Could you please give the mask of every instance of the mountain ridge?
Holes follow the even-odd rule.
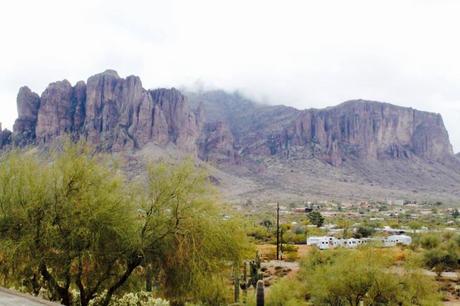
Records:
[[[12,132],[0,129],[0,148],[11,146],[45,145],[61,135],[69,135],[74,139],[84,139],[104,150],[115,152],[133,152],[141,150],[151,143],[159,148],[173,146],[177,152],[185,152],[230,174],[252,180],[259,191],[279,190],[280,194],[298,197],[309,194],[325,194],[332,198],[331,184],[356,186],[360,184],[373,191],[372,184],[381,186],[385,190],[394,190],[412,196],[442,194],[442,189],[452,193],[448,198],[460,198],[460,165],[458,155],[454,155],[441,115],[381,102],[358,99],[346,101],[338,105],[320,109],[299,109],[282,105],[268,105],[257,103],[237,93],[230,94],[223,91],[188,92],[175,89],[144,89],[138,76],[121,78],[115,70],[106,70],[72,86],[67,80],[50,83],[40,96],[26,87],[21,87],[17,96],[18,116]],[[313,191],[304,192],[304,187],[309,185],[308,178],[326,182]],[[372,171],[386,173],[386,179],[377,177]],[[410,182],[415,172],[418,176],[416,185]],[[249,197],[252,191],[245,191],[242,197]],[[403,174],[402,168],[413,169]],[[391,185],[395,179],[400,184]],[[378,192],[380,199],[385,192]],[[336,194],[349,194],[345,191]]]

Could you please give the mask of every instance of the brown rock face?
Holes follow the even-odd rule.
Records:
[[[13,127],[14,136],[14,140],[16,144],[21,146],[29,144],[35,142],[35,128],[37,123],[37,119],[38,113],[40,106],[40,99],[38,95],[30,90],[28,87],[21,87],[17,96],[17,104],[18,116]]]
[[[414,155],[431,160],[442,160],[453,154],[447,133],[440,115],[418,111],[413,109],[400,107],[385,103],[365,101],[349,101],[336,107],[320,110],[309,110],[302,112],[294,123],[293,127],[283,139],[288,145],[301,146],[312,144],[319,147],[323,159],[334,165],[339,165],[348,158],[372,160],[409,158]]]
[[[74,107],[72,101],[73,89],[70,83],[66,80],[58,82],[51,83],[46,89],[41,96],[41,103],[38,115],[36,130],[37,143],[44,143],[48,142],[57,136],[69,133],[72,129],[73,120],[72,115]]]
[[[161,111],[160,120],[161,124],[165,123],[168,128],[167,133],[169,140],[176,144],[177,146],[185,149],[191,151],[196,149],[196,141],[200,133],[199,128],[200,124],[194,112],[190,111],[189,106],[186,101],[186,98],[178,90],[174,89],[158,89],[149,92],[156,107]],[[161,131],[161,125],[157,129],[157,133]]]
[[[21,88],[18,95],[18,118],[14,126],[13,142],[22,145],[32,143],[46,143],[60,135],[69,134],[75,139],[84,138],[106,150],[119,151],[127,148],[134,149],[141,148],[150,142],[163,146],[171,144],[184,151],[196,153],[201,159],[218,163],[236,164],[255,161],[263,157],[283,159],[318,159],[338,167],[348,160],[383,160],[420,158],[432,161],[442,161],[453,157],[452,149],[441,116],[385,103],[359,100],[349,101],[334,107],[319,110],[315,109],[301,110],[283,106],[270,106],[257,104],[237,94],[231,95],[220,91],[189,94],[187,98],[177,89],[164,89],[146,90],[137,76],[122,78],[112,69],[89,78],[86,84],[82,81],[73,86],[66,80],[49,84],[40,98],[26,87]]]
[[[202,130],[202,134],[199,140],[198,147],[199,145],[199,158],[206,161],[212,161],[218,163],[239,163],[239,155],[234,146],[235,142],[234,138],[227,124],[221,121],[216,122],[206,123]]]
[[[11,138],[12,133],[8,130],[2,130],[2,126],[0,122],[0,149],[1,149],[10,144],[12,139]]]
[[[191,151],[195,149],[195,142],[198,135],[198,123],[193,112],[189,110],[184,97],[180,92],[174,89],[160,89],[149,91],[142,88],[142,83],[138,77],[130,76],[125,79],[120,78],[114,71],[108,71],[92,77],[88,80],[86,94],[86,118],[84,126],[85,135],[92,143],[102,143],[108,149],[119,150],[126,147],[139,148],[151,141],[164,145],[171,143],[184,150]]]
[[[320,110],[312,109],[302,111],[287,107],[249,104],[247,100],[236,95],[225,95],[221,92],[209,93],[198,95],[191,94],[192,102],[204,104],[207,121],[220,120],[230,127],[225,137],[230,143],[226,144],[226,148],[234,147],[241,153],[239,157],[245,160],[254,160],[261,156],[276,156],[283,159],[296,158],[314,158],[322,160],[332,165],[339,166],[348,159],[359,160],[409,159],[414,156],[433,161],[441,161],[453,156],[452,146],[440,115],[397,106],[386,103],[358,100],[346,102],[337,106]],[[222,151],[222,143],[213,146],[219,137],[210,142],[202,142],[201,156],[210,159],[215,152]],[[213,136],[208,127],[203,133]]]
[[[143,88],[140,79],[135,76],[130,76],[125,79],[119,77],[115,71],[107,70],[88,79],[87,84],[81,81],[73,87],[67,80],[51,83],[45,90],[40,98],[26,87],[22,88],[18,95],[18,107],[19,117],[16,121],[15,128],[15,138],[20,145],[31,143],[44,144],[61,135],[70,134],[74,139],[83,138],[107,150],[121,150],[125,148],[140,148],[149,142],[154,142],[160,145],[174,144],[180,149],[189,152],[193,152],[197,149],[195,143],[199,133],[199,124],[194,113],[188,107],[185,97],[177,89],[160,89],[148,91]]]
[[[75,85],[73,89],[72,98],[72,106],[71,110],[72,110],[71,114],[72,120],[72,134],[78,137],[83,132],[84,128],[84,124],[86,116],[86,86],[85,82],[81,81]]]

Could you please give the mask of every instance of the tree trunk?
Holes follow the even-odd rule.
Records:
[[[108,289],[107,293],[105,298],[101,304],[101,306],[108,306],[113,295],[128,279],[134,270],[136,268],[142,263],[143,257],[142,257],[138,254],[134,254],[130,261],[128,263],[126,271],[120,276],[119,280]]]

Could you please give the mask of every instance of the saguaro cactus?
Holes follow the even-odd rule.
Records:
[[[240,267],[239,264],[235,264],[234,267],[234,280],[233,278],[234,284],[234,302],[237,303],[239,302],[240,286],[240,278],[239,271]]]
[[[247,272],[247,263],[245,260],[243,263],[243,269],[242,282],[240,285],[240,286],[243,291],[243,305],[246,305],[247,301],[247,291],[248,287]]]
[[[257,282],[256,291],[256,305],[259,306],[264,306],[264,284],[262,280],[260,280]]]

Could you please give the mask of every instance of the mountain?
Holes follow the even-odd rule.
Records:
[[[230,130],[234,139],[233,144],[242,157],[274,156],[289,158],[293,153],[307,154],[336,166],[340,165],[348,159],[372,160],[395,159],[409,159],[416,156],[429,160],[440,161],[452,158],[453,152],[442,118],[439,114],[434,114],[396,106],[387,103],[359,100],[348,101],[337,106],[319,110],[314,109],[300,110],[284,106],[257,105],[237,95],[229,96],[222,92],[209,92],[201,94],[190,94],[191,103],[204,105],[207,123],[212,127],[218,122]]]
[[[175,89],[145,89],[137,76],[120,77],[114,70],[108,70],[72,86],[67,80],[51,83],[40,96],[25,87],[20,88],[17,98],[18,117],[11,132],[0,129],[0,148],[8,146],[43,145],[62,135],[69,135],[74,139],[85,139],[104,150],[119,153],[128,153],[138,159],[167,152],[171,155],[192,155],[214,168],[213,181],[222,187],[230,200],[254,198],[260,200],[277,198],[299,200],[309,198],[329,199],[334,198],[358,199],[413,198],[422,199],[439,198],[454,202],[460,199],[460,163],[454,154],[441,115],[374,101],[352,100],[333,107],[301,110],[281,105],[266,105],[254,102],[237,93],[231,94],[221,91],[188,92]]]

